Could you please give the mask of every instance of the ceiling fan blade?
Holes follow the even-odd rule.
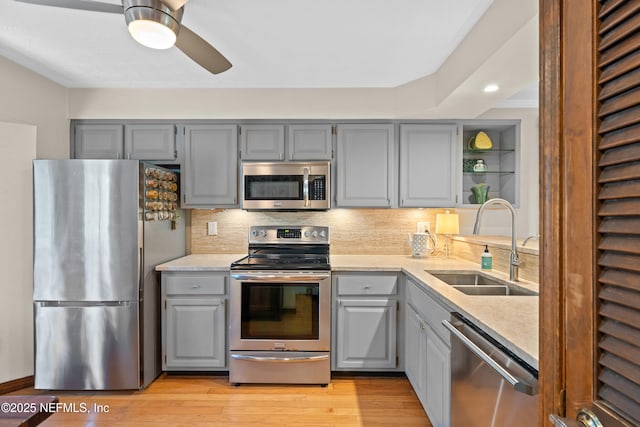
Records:
[[[73,9],[101,12],[123,14],[123,9],[122,5],[99,2],[84,0],[16,0],[14,1],[25,3],[39,5]]]
[[[220,52],[199,36],[183,25],[182,25],[178,34],[176,42],[176,46],[194,61],[213,74],[217,74],[228,70],[232,65]]]
[[[176,11],[182,7],[186,4],[188,0],[160,0],[163,4],[170,8],[172,11]]]

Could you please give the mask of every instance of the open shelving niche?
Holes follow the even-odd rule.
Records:
[[[484,120],[462,124],[462,160],[460,167],[462,174],[461,205],[478,205],[471,191],[473,185],[483,182],[490,186],[488,195],[488,199],[497,198],[503,198],[518,208],[519,203],[519,167],[520,121],[488,121]],[[473,150],[468,148],[469,140],[475,136],[480,131],[484,131],[492,141],[492,148],[488,150]],[[483,159],[487,167],[487,172],[473,172],[472,167],[477,159]],[[464,167],[467,162],[472,168]]]

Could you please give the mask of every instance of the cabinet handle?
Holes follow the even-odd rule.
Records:
[[[192,285],[191,288],[193,289],[197,289],[201,288],[201,285]]]
[[[370,289],[370,285],[365,285],[364,284],[363,289],[367,290]]]

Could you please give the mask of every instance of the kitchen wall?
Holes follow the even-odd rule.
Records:
[[[32,161],[36,155],[36,126],[0,122],[0,158],[4,161],[0,173],[0,199],[4,201],[4,207],[0,211],[0,269],[2,276],[0,283],[0,383],[25,377],[33,374],[33,353],[32,266],[33,241],[32,226]]]
[[[67,89],[23,67],[0,56],[0,157],[4,161],[0,173],[0,196],[6,207],[0,211],[0,269],[4,277],[0,284],[0,383],[33,375],[33,364],[32,255],[33,251],[32,224],[32,159],[37,158],[69,158],[69,123],[67,111]]]
[[[23,67],[0,56],[0,121],[34,125],[37,129],[37,158],[69,158],[69,129],[67,88],[63,87]]]

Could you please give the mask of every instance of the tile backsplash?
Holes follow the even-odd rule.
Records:
[[[331,254],[378,254],[409,255],[410,251],[406,234],[416,232],[417,221],[428,221],[433,231],[437,213],[444,212],[444,209],[332,209],[328,211],[298,211],[294,212],[262,211],[250,212],[238,209],[217,209],[213,210],[191,210],[191,253],[246,253],[248,228],[252,225],[317,225],[330,227]],[[207,224],[210,220],[217,222],[217,236],[207,236]],[[442,249],[445,239],[439,239],[438,248]]]

